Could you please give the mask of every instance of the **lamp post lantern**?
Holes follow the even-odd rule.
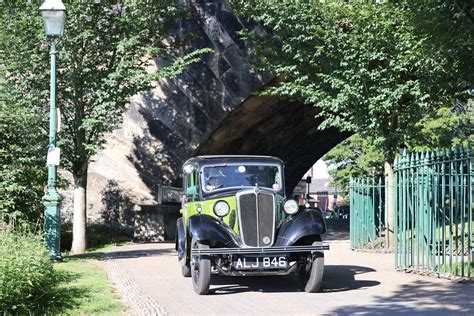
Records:
[[[56,137],[58,121],[56,105],[56,43],[62,35],[66,18],[66,9],[61,0],[45,0],[39,9],[43,19],[44,23],[45,34],[50,43],[51,68],[50,75],[50,108],[49,143],[47,159],[48,177],[47,191],[43,199],[43,203],[45,207],[45,221],[44,230],[46,247],[50,252],[51,257],[54,261],[60,259],[60,206],[61,198],[56,188],[57,168],[59,164],[59,148],[56,147]]]

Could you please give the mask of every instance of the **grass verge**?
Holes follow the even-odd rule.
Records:
[[[461,263],[463,262],[458,262],[457,264],[453,262],[450,267],[449,263],[442,265],[444,264],[436,265],[436,271],[440,273],[444,273],[449,274],[455,276],[460,276],[467,277],[469,273],[471,279],[474,275],[474,262],[470,262],[472,263],[470,264],[467,262]],[[464,275],[461,273],[464,272]]]
[[[55,269],[64,277],[64,281],[58,286],[58,292],[67,297],[67,304],[62,312],[71,315],[112,315],[123,314],[125,307],[119,300],[115,294],[112,286],[109,282],[105,273],[98,260],[101,256],[99,251],[78,256],[66,256],[63,261],[55,264]]]

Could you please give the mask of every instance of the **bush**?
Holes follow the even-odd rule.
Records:
[[[17,233],[8,231],[0,231],[0,314],[36,314],[43,313],[48,310],[46,305],[51,303],[53,292],[60,279],[57,273],[53,268],[53,264],[44,246],[41,238],[36,235],[25,233]]]

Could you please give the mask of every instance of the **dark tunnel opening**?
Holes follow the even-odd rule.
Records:
[[[267,96],[250,96],[224,118],[209,136],[200,145],[190,156],[209,155],[263,155],[280,157],[286,164],[286,190],[287,195],[291,193],[306,171],[319,159],[332,148],[352,134],[345,132],[341,132],[334,128],[322,130],[317,129],[322,119],[314,118],[318,113],[318,109],[301,103],[286,101],[277,97]]]

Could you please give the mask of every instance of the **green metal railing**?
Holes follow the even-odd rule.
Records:
[[[374,241],[377,237],[381,237],[383,231],[385,226],[385,195],[386,197],[385,186],[380,178],[376,181],[375,179],[350,179],[350,235],[351,249],[362,248]]]
[[[394,167],[395,172],[394,195],[395,206],[394,239],[395,268],[405,270],[412,270],[434,274],[442,274],[466,277],[470,277],[472,272],[473,264],[472,252],[473,248],[472,240],[473,188],[472,150],[468,147],[403,155],[396,159]]]

